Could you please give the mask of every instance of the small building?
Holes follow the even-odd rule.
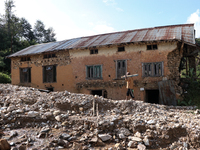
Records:
[[[189,72],[189,68],[195,68],[195,57],[198,53],[197,47],[195,44],[195,35],[194,24],[183,24],[179,25],[164,26],[110,33],[84,37],[77,38],[56,42],[34,45],[26,48],[9,56],[11,60],[11,70],[12,84],[17,85],[30,86],[35,88],[51,90],[52,91],[61,91],[66,90],[70,92],[98,95],[114,100],[125,99],[126,95],[126,82],[120,77],[128,71],[132,74],[139,74],[133,80],[133,87],[135,99],[152,103],[156,103],[172,105],[176,105],[176,97],[182,93],[182,88],[180,85],[180,79],[181,71]]]

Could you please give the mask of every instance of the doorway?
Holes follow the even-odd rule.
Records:
[[[94,95],[102,96],[102,90],[91,90],[91,94]]]
[[[151,103],[159,104],[159,90],[146,90],[146,102]]]

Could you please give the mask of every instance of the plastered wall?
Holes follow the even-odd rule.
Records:
[[[58,91],[67,90],[71,92],[91,94],[91,90],[107,90],[107,98],[114,99],[125,99],[126,95],[126,82],[123,80],[116,80],[116,60],[127,60],[127,70],[132,74],[138,74],[138,76],[134,78],[134,88],[135,99],[141,100],[145,100],[145,90],[141,89],[158,89],[157,82],[169,78],[170,72],[168,66],[168,53],[173,51],[173,50],[177,49],[177,42],[164,42],[162,43],[158,43],[158,50],[147,50],[146,44],[131,44],[125,45],[125,51],[121,52],[117,52],[117,46],[107,46],[98,48],[98,54],[90,54],[90,49],[74,50],[64,51],[60,51],[56,53],[56,58],[43,59],[43,54],[35,55],[31,55],[31,61],[27,62],[21,62],[19,58],[12,58],[11,70],[12,80],[12,84],[20,85],[20,75],[19,68],[31,67],[31,83],[28,83],[27,86],[31,86],[36,88],[45,89],[48,87],[54,87],[54,91]],[[146,62],[164,62],[164,75],[161,77],[142,77],[142,63]],[[43,83],[43,73],[42,68],[46,65],[53,65],[57,63],[57,81],[53,83]],[[102,65],[102,79],[96,80],[90,80],[86,79],[86,65]]]
[[[75,82],[76,86],[80,93],[89,93],[93,90],[98,90],[106,89],[108,98],[113,99],[125,99],[126,95],[126,89],[124,80],[116,80],[116,60],[127,60],[127,70],[132,74],[138,74],[138,76],[134,78],[134,87],[133,87],[135,95],[135,99],[141,100],[145,100],[145,89],[158,89],[158,85],[157,82],[165,79],[165,80],[169,78],[170,72],[168,66],[168,59],[167,57],[168,53],[178,48],[176,42],[168,43],[158,43],[158,50],[147,50],[146,44],[135,44],[125,45],[125,51],[121,52],[117,52],[117,46],[104,47],[98,48],[98,54],[90,54],[90,49],[82,50],[73,50],[69,51],[71,59],[72,59],[71,64],[73,67],[73,73],[76,77]],[[164,66],[164,75],[161,77],[142,77],[142,63],[146,62],[163,62]],[[95,80],[86,80],[86,65],[102,65],[102,75],[103,79]]]

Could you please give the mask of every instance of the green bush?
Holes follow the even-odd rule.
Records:
[[[192,68],[191,70],[190,68],[189,75],[186,75],[186,78],[188,82],[188,86],[186,90],[188,92],[184,93],[184,97],[183,101],[178,101],[178,105],[187,106],[198,106],[199,109],[200,107],[200,93],[199,95],[200,89],[200,81],[195,79],[197,78],[196,77],[200,76],[198,75],[200,74],[196,75],[194,73],[194,69]]]
[[[10,76],[4,73],[0,72],[0,83],[11,83],[11,79]]]

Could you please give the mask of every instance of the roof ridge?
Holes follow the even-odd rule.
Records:
[[[194,23],[190,23],[186,24],[181,24],[171,25],[159,26],[146,28],[142,28],[130,30],[120,31],[113,32],[107,33],[93,35],[87,36],[78,37],[80,38],[83,38],[92,37],[106,35],[113,34],[122,33],[136,31],[147,30],[152,29],[163,28],[170,27],[183,26],[194,25]],[[75,39],[77,38],[73,38],[71,39]],[[70,38],[69,40],[71,40]]]

